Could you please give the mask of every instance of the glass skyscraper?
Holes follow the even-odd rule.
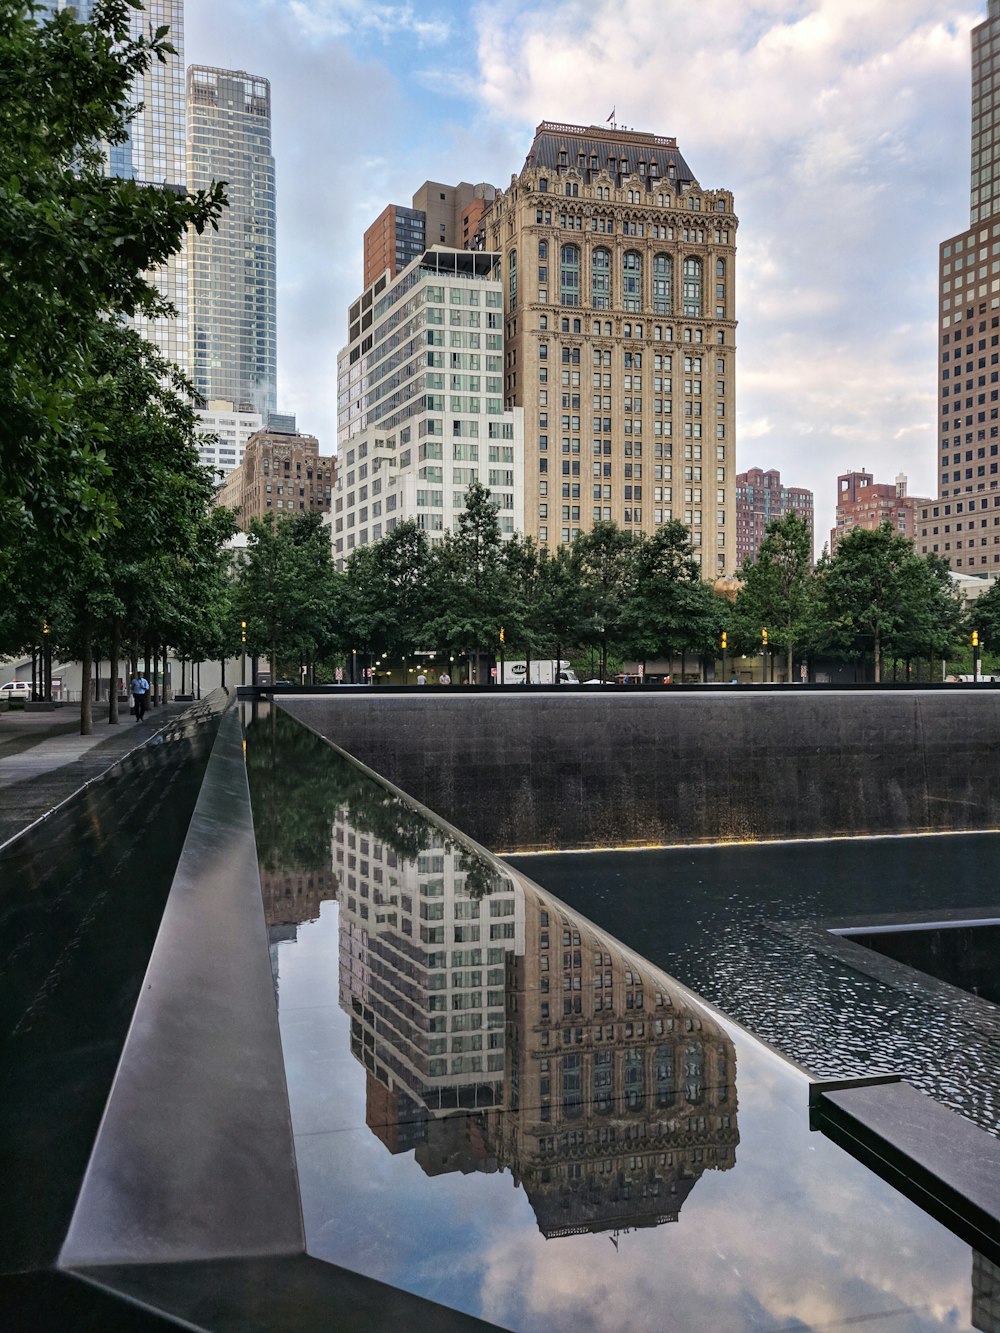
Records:
[[[131,122],[128,141],[108,148],[108,174],[181,191],[186,187],[185,149],[184,0],[144,0],[143,8],[129,13],[131,36],[137,37],[165,25],[169,30],[169,41],[176,51],[164,62],[154,59],[143,76],[135,80],[130,99],[132,107],[141,107]],[[186,254],[183,249],[158,270],[147,275],[177,311],[176,318],[133,319],[134,328],[158,347],[164,357],[188,371],[188,283]],[[42,10],[49,12],[74,8],[80,21],[90,21],[93,0],[48,0]]]
[[[266,416],[276,408],[276,279],[275,170],[271,147],[271,105],[269,81],[250,73],[193,65],[187,75],[188,115],[187,180],[190,190],[207,188],[213,180],[226,181],[229,203],[216,230],[188,236],[191,309],[189,368],[198,396],[207,403],[221,399],[237,409],[256,411]]]

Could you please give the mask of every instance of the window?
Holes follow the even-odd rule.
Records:
[[[578,306],[580,302],[580,248],[575,245],[565,245],[561,247],[560,264],[560,296],[561,304],[569,306]]]
[[[683,263],[683,314],[688,317],[700,317],[702,312],[702,261],[693,257],[687,257]]]
[[[610,309],[611,275],[611,260],[610,253],[605,247],[599,247],[593,250],[591,259],[592,295],[592,306],[596,309]]]
[[[629,312],[638,312],[641,308],[642,264],[640,253],[634,251],[627,251],[623,257],[623,308]]]
[[[511,250],[508,256],[508,287],[509,305],[511,310],[515,310],[517,303],[517,254],[516,250]]]
[[[657,254],[653,260],[653,311],[657,314],[669,314],[671,310],[671,262],[670,257],[664,254]]]

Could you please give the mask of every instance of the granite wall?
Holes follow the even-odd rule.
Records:
[[[283,708],[493,850],[619,846],[987,829],[998,827],[1000,759],[995,741],[1000,725],[1000,691],[945,689],[922,691],[752,691],[733,688],[708,691],[524,692],[481,691],[347,691],[279,699]]]

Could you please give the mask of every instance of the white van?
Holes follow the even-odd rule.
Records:
[[[30,701],[32,693],[30,684],[26,682],[11,681],[0,686],[0,698],[11,700],[17,700]]]

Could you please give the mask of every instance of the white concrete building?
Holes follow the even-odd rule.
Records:
[[[210,400],[205,409],[196,409],[199,435],[218,437],[216,441],[205,439],[199,441],[199,460],[215,472],[217,482],[242,463],[247,442],[252,435],[262,429],[262,415],[257,412],[235,410],[231,402],[222,400]]]
[[[338,462],[332,526],[334,556],[340,568],[355,548],[379,541],[402,520],[414,519],[434,542],[455,527],[469,485],[477,480],[489,489],[497,505],[501,531],[507,536],[524,529],[524,468],[523,409],[503,409],[503,295],[497,255],[434,246],[392,280],[387,270],[349,309],[349,342],[338,356]]]

